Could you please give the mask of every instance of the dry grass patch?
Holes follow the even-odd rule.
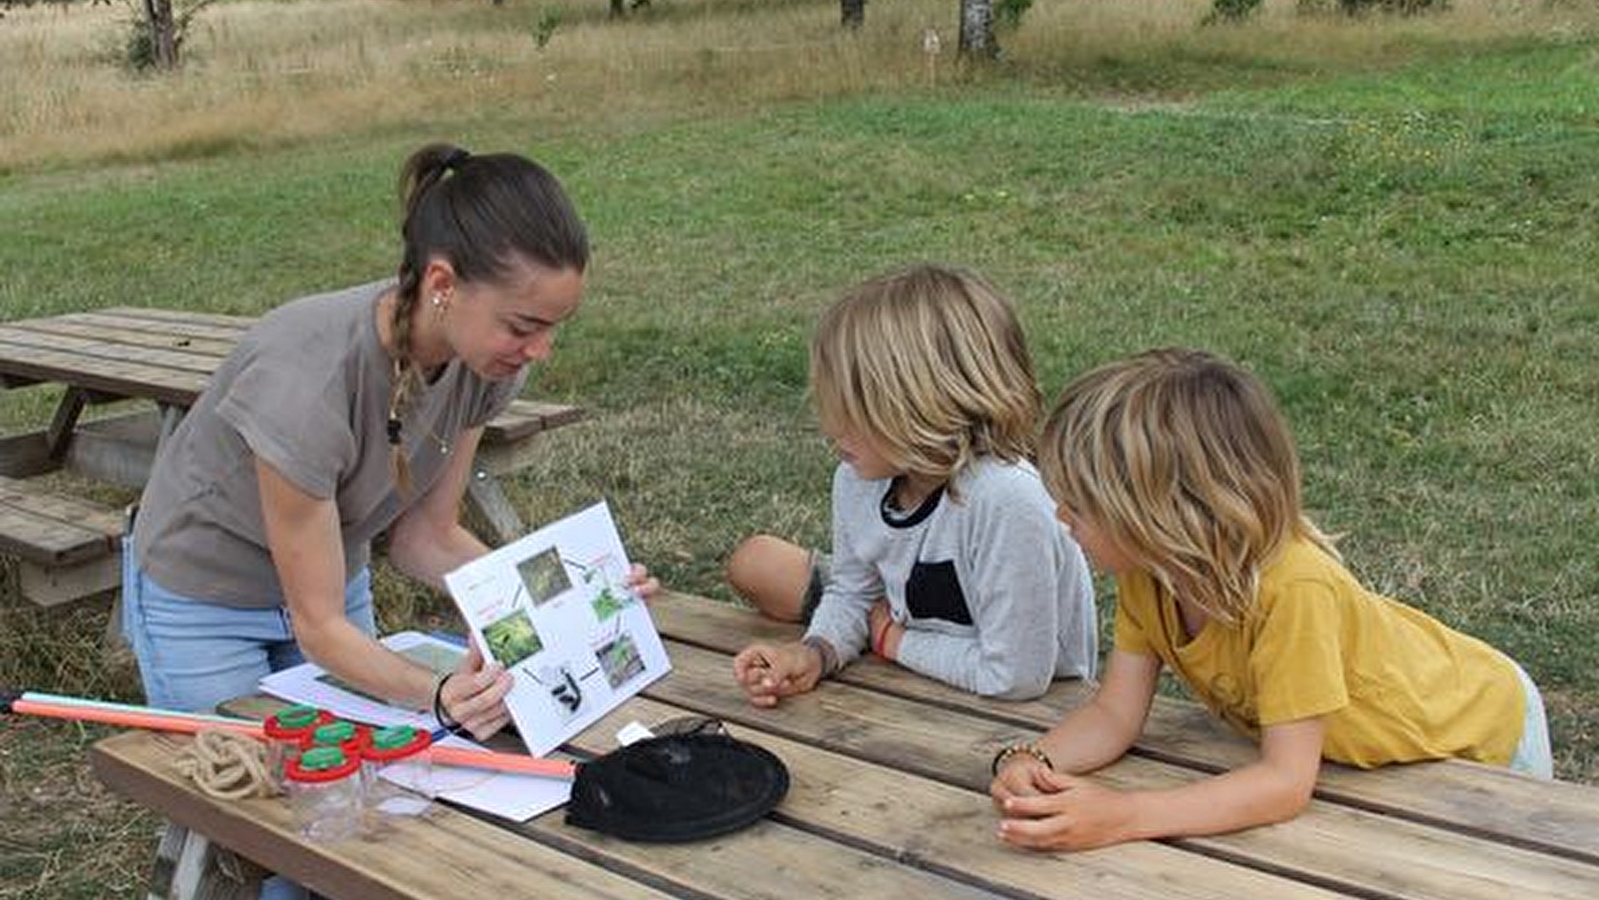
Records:
[[[622,21],[609,21],[602,3],[556,5],[535,0],[508,0],[501,6],[361,0],[243,1],[206,8],[191,29],[183,71],[159,77],[134,75],[115,63],[129,23],[119,7],[23,8],[0,22],[0,170],[203,155],[369,129],[439,129],[455,122],[508,117],[546,123],[550,129],[597,123],[613,128],[731,108],[886,90],[939,88],[993,73],[960,72],[953,55],[956,5],[948,0],[908,0],[872,6],[859,34],[840,29],[836,4],[822,0],[769,4],[724,0],[665,0]],[[1036,3],[1019,30],[1000,33],[1006,59],[997,71],[1096,95],[1134,89],[1182,95],[1195,89],[1194,64],[1210,60],[1257,66],[1270,77],[1334,66],[1386,65],[1406,61],[1427,44],[1468,45],[1589,30],[1595,23],[1591,3],[1528,4],[1499,0],[1458,0],[1448,15],[1405,18],[1299,15],[1294,0],[1272,0],[1258,19],[1238,26],[1199,28],[1208,0],[1108,3],[1095,0]],[[928,27],[945,35],[932,86],[921,42]],[[539,23],[552,15],[558,22],[546,46],[538,46]]]

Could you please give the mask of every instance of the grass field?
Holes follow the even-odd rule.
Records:
[[[805,340],[820,309],[856,279],[915,260],[953,261],[985,271],[1020,304],[1046,395],[1084,367],[1155,344],[1206,346],[1245,361],[1277,390],[1300,443],[1313,513],[1368,582],[1516,655],[1546,691],[1560,776],[1599,784],[1599,341],[1599,5],[1458,2],[1448,15],[1397,19],[1299,15],[1284,1],[1242,28],[1199,29],[1200,0],[1038,3],[994,69],[968,72],[942,53],[930,75],[920,36],[931,25],[953,46],[955,0],[872,3],[861,35],[839,34],[836,3],[655,0],[653,11],[608,24],[599,0],[564,6],[553,39],[540,51],[531,35],[549,5],[328,0],[224,3],[207,10],[190,40],[191,68],[164,80],[134,78],[100,61],[117,22],[104,10],[17,10],[0,26],[0,311],[8,318],[134,302],[253,314],[296,295],[383,275],[395,265],[393,177],[406,152],[430,138],[532,153],[563,178],[590,225],[595,251],[588,298],[528,393],[587,406],[591,420],[549,436],[546,458],[510,487],[529,519],[543,521],[608,496],[632,552],[674,587],[724,598],[719,561],[739,537],[756,529],[824,541],[830,456],[804,404]],[[140,897],[157,823],[99,789],[83,761],[95,730],[8,722],[0,734],[0,897]],[[133,669],[101,646],[105,602],[39,613],[6,582],[0,600],[0,685],[137,699]],[[384,625],[451,624],[447,603],[378,573]],[[37,425],[54,400],[47,389],[0,394],[0,431]]]

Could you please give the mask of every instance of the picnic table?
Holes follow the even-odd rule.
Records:
[[[120,578],[117,557],[124,518],[120,512],[46,486],[35,477],[61,468],[125,488],[142,488],[158,451],[241,335],[256,321],[250,317],[150,308],[121,307],[0,323],[0,390],[52,383],[63,388],[50,421],[37,430],[0,438],[0,552],[19,558],[23,593],[46,606],[114,587]],[[526,532],[521,518],[508,500],[496,477],[525,466],[532,456],[530,441],[543,431],[576,421],[584,415],[579,407],[519,400],[486,427],[467,492],[467,514],[492,545],[502,544]],[[136,410],[85,421],[83,414],[90,405],[135,401]]]
[[[105,739],[92,749],[92,768],[108,786],[241,856],[335,898],[438,898],[518,896],[549,898],[772,898],[866,897],[1013,898],[1189,898],[1293,900],[1518,900],[1599,898],[1599,789],[1571,783],[1542,782],[1488,766],[1452,761],[1361,771],[1326,764],[1310,807],[1293,821],[1222,836],[1134,843],[1083,853],[1041,853],[1010,848],[995,839],[996,817],[986,793],[990,756],[1008,742],[1036,737],[1088,694],[1082,682],[1059,682],[1041,700],[1007,703],[967,695],[871,657],[772,711],[753,708],[731,678],[731,654],[753,639],[793,639],[798,630],[729,604],[670,592],[650,605],[674,670],[563,749],[579,759],[613,750],[617,730],[631,720],[649,724],[687,713],[719,717],[734,734],[773,750],[789,767],[793,784],[782,805],[755,826],[723,837],[683,845],[639,845],[565,825],[559,810],[517,824],[437,804],[422,818],[399,822],[383,833],[332,844],[308,844],[295,833],[283,798],[222,802],[208,798],[171,771],[171,757],[187,738],[132,732]],[[1193,704],[1161,697],[1134,752],[1093,776],[1114,787],[1175,786],[1236,765],[1255,751]]]

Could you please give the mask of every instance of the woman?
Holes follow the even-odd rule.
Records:
[[[404,253],[396,280],[297,300],[269,313],[244,337],[160,453],[124,550],[124,626],[134,646],[149,702],[159,707],[196,711],[255,690],[261,676],[308,658],[357,688],[409,708],[432,709],[446,725],[485,739],[506,724],[510,676],[473,649],[456,670],[440,678],[376,642],[369,569],[370,541],[386,530],[389,560],[401,571],[442,590],[442,575],[488,550],[459,523],[458,513],[482,427],[509,404],[525,382],[528,363],[548,358],[556,327],[575,311],[583,290],[588,251],[585,229],[557,180],[536,163],[510,153],[476,156],[451,145],[430,145],[409,158],[401,175]],[[633,586],[648,595],[658,586],[638,567]]]

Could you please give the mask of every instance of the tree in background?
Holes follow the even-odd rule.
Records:
[[[859,29],[864,23],[866,0],[841,0],[841,23],[845,28]]]
[[[190,0],[174,5],[173,0],[142,0],[143,16],[130,35],[127,45],[126,60],[134,69],[168,71],[176,69],[180,61],[180,52],[190,24],[202,9],[212,4],[216,0]]]
[[[960,23],[958,51],[962,57],[992,60],[999,56],[999,48],[994,33],[994,0],[960,0]]]

